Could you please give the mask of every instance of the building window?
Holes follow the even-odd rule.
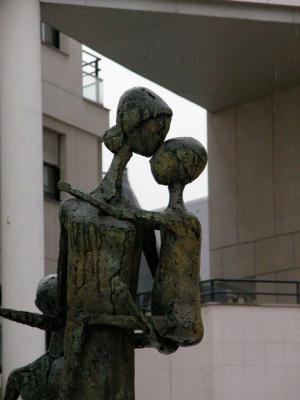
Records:
[[[41,23],[41,38],[42,42],[47,44],[55,48],[60,49],[60,32],[57,30],[44,23]]]
[[[57,201],[60,201],[59,192],[57,188],[57,184],[60,178],[60,138],[58,134],[47,129],[44,129],[43,138],[43,152],[44,160],[43,171],[44,193],[44,198]]]
[[[43,169],[44,190],[44,194],[45,198],[59,201],[59,192],[57,188],[57,184],[60,178],[60,172],[58,167],[44,162]]]

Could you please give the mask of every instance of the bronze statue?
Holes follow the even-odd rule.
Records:
[[[60,253],[58,268],[58,291],[61,317],[66,320],[64,351],[65,364],[61,390],[61,399],[125,399],[129,400],[134,398],[134,331],[131,326],[126,329],[122,327],[99,324],[99,317],[113,315],[120,319],[124,316],[132,316],[133,311],[127,301],[129,294],[135,299],[137,285],[139,261],[142,247],[143,227],[141,223],[120,220],[105,215],[88,203],[77,199],[70,199],[62,203],[60,211],[61,231]],[[172,112],[165,102],[149,90],[142,88],[135,88],[125,93],[120,99],[117,115],[117,125],[107,131],[104,137],[104,143],[115,154],[110,168],[102,183],[90,194],[97,199],[101,199],[120,207],[131,206],[122,194],[122,184],[124,169],[131,156],[133,151],[144,156],[151,156],[162,143],[169,129]],[[128,292],[120,290],[121,285],[126,285]]]
[[[162,353],[171,354],[180,346],[189,346],[200,342],[203,333],[200,305],[199,278],[201,227],[196,217],[185,210],[182,196],[185,185],[197,178],[205,167],[207,160],[206,151],[200,143],[190,138],[180,138],[164,141],[170,126],[172,112],[166,103],[157,95],[145,88],[134,88],[124,93],[119,102],[116,125],[104,134],[104,144],[115,154],[108,172],[97,188],[88,195],[63,182],[59,183],[59,189],[68,192],[75,197],[61,203],[59,216],[61,225],[60,244],[57,277],[45,278],[38,290],[37,305],[45,315],[4,309],[0,309],[0,315],[10,319],[53,332],[49,352],[28,366],[18,369],[10,375],[6,389],[5,400],[15,400],[20,394],[23,400],[134,400],[134,348],[153,347]],[[151,158],[151,170],[157,182],[168,186],[170,194],[169,205],[163,213],[145,211],[137,208],[133,198],[125,194],[122,187],[124,170],[133,152]],[[136,305],[137,284],[141,251],[145,253],[154,281],[152,293],[151,315],[147,314]],[[160,255],[157,254],[154,231],[160,229],[162,242]]]
[[[205,167],[207,160],[207,154],[203,146],[193,138],[177,138],[166,141],[158,150],[150,161],[153,175],[159,184],[168,185],[170,194],[169,205],[163,213],[115,207],[73,188],[66,183],[60,181],[59,188],[78,198],[82,199],[97,207],[108,214],[120,219],[136,221],[153,225],[153,228],[161,230],[161,247],[159,267],[155,276],[152,294],[152,304],[151,308],[154,326],[161,337],[169,339],[181,346],[188,346],[198,343],[202,339],[203,331],[200,308],[199,274],[200,262],[201,226],[197,218],[185,210],[183,199],[183,191],[186,184],[191,182],[198,177]]]

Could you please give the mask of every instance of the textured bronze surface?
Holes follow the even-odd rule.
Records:
[[[181,346],[189,346],[197,343],[202,339],[203,331],[200,308],[199,275],[199,269],[201,233],[201,226],[197,218],[185,209],[183,201],[183,191],[186,184],[191,182],[198,177],[205,167],[207,160],[207,153],[201,144],[192,138],[177,138],[166,141],[158,150],[150,161],[153,174],[158,183],[168,185],[170,196],[169,204],[166,210],[162,213],[116,207],[71,187],[68,183],[61,182],[59,188],[71,194],[88,202],[108,214],[120,219],[134,221],[148,224],[161,231],[161,248],[159,266],[155,276],[152,294],[152,314],[153,324],[158,334],[163,338],[169,339]]]
[[[65,345],[64,343],[65,365],[61,390],[61,399],[81,400],[86,399],[119,399],[129,400],[134,398],[134,331],[116,327],[86,323],[86,319],[89,315],[98,316],[102,314],[134,315],[130,304],[135,304],[139,265],[143,235],[143,225],[135,221],[125,221],[106,215],[87,202],[77,199],[69,199],[62,204],[60,210],[61,232],[61,249],[58,268],[58,282],[61,313],[66,318]],[[151,155],[162,143],[168,131],[172,114],[171,110],[157,95],[143,88],[136,88],[126,92],[121,98],[118,106],[117,125],[106,132],[104,141],[108,148],[115,153],[110,169],[101,183],[91,194],[94,198],[104,200],[111,204],[123,208],[131,205],[123,195],[122,184],[124,171],[133,151],[146,156]]]
[[[200,143],[190,138],[180,138],[164,141],[170,125],[172,112],[165,102],[150,90],[143,88],[134,88],[124,93],[118,105],[117,124],[104,134],[104,144],[115,154],[110,167],[103,181],[89,194],[73,188],[67,182],[60,182],[59,189],[75,196],[61,203],[59,215],[61,224],[60,245],[57,275],[44,278],[39,285],[36,304],[44,314],[37,314],[0,308],[0,316],[51,332],[52,338],[48,352],[34,363],[15,371],[10,375],[6,389],[5,400],[16,400],[20,394],[23,400],[59,399],[64,400],[134,400],[134,348],[153,347],[166,354],[176,351],[179,346],[188,346],[198,343],[203,335],[200,302],[199,281],[201,226],[197,218],[185,209],[182,196],[185,185],[197,178],[205,167],[207,160],[206,151]],[[123,193],[122,182],[126,166],[133,152],[151,158],[151,170],[157,182],[168,186],[170,195],[169,205],[163,213],[151,212],[137,208],[134,201]],[[145,254],[154,279],[151,314],[146,314],[135,304],[140,258],[142,249]],[[155,228],[161,231],[161,249],[158,257],[154,233]]]

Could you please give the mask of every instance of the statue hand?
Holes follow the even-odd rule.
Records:
[[[59,191],[62,191],[69,192],[71,188],[72,188],[70,184],[66,182],[61,180],[62,181],[59,181],[57,186]]]

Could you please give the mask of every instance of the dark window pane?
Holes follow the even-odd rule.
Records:
[[[45,198],[46,198],[59,201],[59,192],[57,188],[57,184],[60,178],[60,172],[58,167],[47,163],[44,163],[43,170],[44,190],[44,194]]]
[[[59,31],[55,29],[44,23],[42,23],[41,28],[42,34],[41,32],[42,38],[42,42],[46,43],[54,47],[59,49],[60,47],[60,38]]]

